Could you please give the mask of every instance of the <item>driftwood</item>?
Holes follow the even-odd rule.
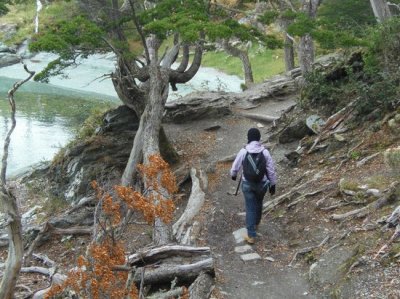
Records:
[[[174,223],[172,227],[173,233],[178,242],[182,243],[183,237],[185,236],[184,231],[187,225],[189,225],[193,219],[199,212],[204,203],[205,199],[205,194],[202,188],[207,184],[206,179],[202,174],[202,170],[198,171],[193,167],[190,172],[191,177],[192,181],[192,188],[191,192],[186,208],[184,212],[176,223]],[[190,238],[185,238],[186,241],[190,243]]]
[[[366,157],[363,159],[357,162],[356,165],[358,167],[360,167],[364,165],[369,161],[376,157],[377,156],[381,154],[382,153],[378,152]]]

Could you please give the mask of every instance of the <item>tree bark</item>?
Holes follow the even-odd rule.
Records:
[[[191,264],[179,265],[161,265],[156,268],[140,268],[135,272],[134,280],[136,283],[140,283],[142,278],[142,271],[145,271],[144,276],[144,285],[153,284],[168,283],[172,281],[175,277],[182,281],[194,281],[198,277],[200,273],[204,272],[213,273],[214,269],[213,264],[213,258],[208,258]]]
[[[299,63],[303,76],[308,73],[312,70],[315,56],[314,44],[312,36],[308,33],[300,38],[299,49],[298,47],[299,57]],[[310,19],[315,19],[318,7],[320,4],[321,0],[303,0],[302,5],[302,11],[307,14]]]
[[[247,87],[251,86],[254,82],[251,64],[248,55],[247,51],[244,51],[234,47],[230,45],[228,40],[224,40],[222,44],[226,52],[231,55],[235,57],[237,57],[241,60],[243,68],[245,80],[245,84]]]
[[[386,1],[384,0],[370,0],[371,6],[373,10],[374,15],[377,21],[377,22],[381,23],[390,18],[391,17],[391,13],[388,5]]]
[[[295,68],[295,61],[294,48],[294,44],[293,39],[289,37],[287,33],[285,35],[284,45],[284,49],[285,69],[287,73]]]

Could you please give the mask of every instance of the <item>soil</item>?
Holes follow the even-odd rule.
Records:
[[[263,216],[253,250],[261,256],[260,260],[244,262],[234,250],[237,245],[232,233],[245,226],[245,213],[243,196],[240,190],[237,196],[233,196],[237,187],[237,182],[231,180],[229,173],[231,162],[217,163],[225,157],[235,155],[246,143],[246,133],[249,128],[260,126],[259,122],[242,117],[237,113],[220,119],[200,121],[177,125],[167,124],[169,136],[187,163],[200,165],[209,172],[209,185],[206,204],[198,220],[205,224],[198,240],[199,245],[210,245],[215,257],[216,287],[213,293],[214,298],[400,298],[399,261],[399,245],[382,259],[375,260],[374,256],[381,246],[386,243],[394,231],[377,224],[379,218],[390,213],[396,207],[394,203],[361,219],[351,219],[341,222],[332,221],[330,216],[358,208],[357,204],[326,211],[317,208],[319,202],[328,207],[342,200],[338,185],[341,177],[382,190],[397,179],[388,172],[381,155],[359,168],[355,164],[364,157],[376,152],[377,147],[382,147],[382,137],[371,141],[371,134],[366,132],[366,126],[352,129],[347,132],[345,144],[332,151],[321,151],[303,156],[296,167],[291,166],[284,154],[297,149],[299,141],[283,145],[270,140],[279,127],[272,129],[272,124],[264,124],[260,128],[262,139],[268,146],[275,161],[278,176],[277,193],[271,198],[268,193],[263,202],[277,197],[318,174],[319,179],[300,192],[290,201],[294,201],[302,194],[323,190],[288,209],[288,201]],[[290,97],[263,103],[248,112],[278,116],[295,103],[295,98]],[[350,149],[362,141],[358,149],[360,158],[345,160]],[[399,146],[398,136],[392,136],[385,146]],[[309,252],[294,259],[296,253],[310,246],[316,246]],[[321,248],[317,246],[328,236],[328,240]],[[205,129],[220,126],[218,130],[209,132]],[[303,140],[307,142],[315,140],[315,135]],[[332,137],[327,144],[336,142]],[[397,254],[397,259],[388,258]],[[376,199],[366,198],[370,202]]]
[[[340,222],[331,220],[331,214],[340,214],[360,207],[375,199],[369,198],[345,198],[338,186],[341,177],[359,185],[365,184],[383,191],[395,178],[387,169],[380,154],[360,168],[355,165],[362,158],[382,149],[383,140],[378,133],[368,133],[364,128],[353,128],[345,134],[345,144],[330,152],[322,150],[302,157],[296,166],[291,166],[284,154],[296,149],[300,142],[281,145],[269,137],[281,127],[272,128],[272,124],[262,124],[236,113],[219,119],[202,120],[180,124],[165,124],[166,133],[181,157],[180,165],[185,163],[191,166],[201,167],[207,171],[209,180],[205,204],[196,219],[203,225],[195,245],[210,246],[215,260],[216,282],[211,298],[255,298],[400,298],[399,244],[393,243],[382,257],[374,258],[381,246],[388,242],[394,231],[378,223],[379,219],[390,214],[398,204],[398,200],[361,218],[353,218]],[[275,161],[278,177],[277,192],[273,197],[266,195],[264,202],[272,200],[314,177],[318,178],[268,213],[264,213],[252,251],[260,255],[261,259],[244,262],[234,248],[243,245],[235,242],[233,232],[245,226],[244,200],[241,191],[235,196],[238,181],[232,181],[229,175],[231,162],[218,162],[227,157],[235,155],[246,143],[246,134],[249,128],[258,126],[262,134],[262,141],[266,142]],[[83,253],[91,237],[69,237],[55,236],[36,250],[56,261],[60,269],[69,269],[77,257]],[[125,234],[126,244],[131,252],[151,242],[151,228],[143,224],[138,215]],[[24,298],[28,289],[37,290],[48,286],[47,277],[36,274],[20,274],[16,298]],[[263,103],[248,112],[278,116],[295,103],[295,98],[289,97]],[[177,198],[177,214],[184,209],[190,186],[186,183]],[[389,141],[383,145],[393,147],[399,145],[398,136],[391,139],[381,132]],[[292,207],[287,207],[303,194],[309,195],[302,201]],[[353,152],[355,157],[347,159],[349,150],[362,142]],[[341,207],[324,210],[320,207],[330,207],[343,202],[347,203]],[[313,141],[315,136],[305,137],[305,142]],[[4,250],[0,256],[3,262],[7,256]],[[313,248],[302,255],[302,250],[309,247]],[[330,237],[323,245],[318,246],[326,237]]]

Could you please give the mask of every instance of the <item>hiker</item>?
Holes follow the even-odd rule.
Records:
[[[230,172],[231,177],[234,182],[237,178],[237,175],[240,169],[243,168],[242,183],[242,190],[245,199],[246,215],[246,221],[247,235],[244,237],[248,244],[255,244],[256,231],[261,220],[263,199],[268,189],[271,196],[275,194],[276,184],[276,176],[274,162],[269,152],[260,142],[261,135],[259,130],[256,128],[249,129],[247,134],[248,142],[246,146],[239,151],[232,165]]]

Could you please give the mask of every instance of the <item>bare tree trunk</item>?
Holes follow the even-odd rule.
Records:
[[[299,64],[303,75],[304,75],[311,71],[313,66],[315,56],[313,39],[310,34],[305,34],[307,35],[301,37],[298,50],[299,54]],[[302,5],[302,11],[306,13],[311,19],[315,19],[318,7],[320,4],[321,0],[303,0]]]
[[[251,86],[254,82],[251,64],[248,55],[247,51],[243,51],[230,45],[228,40],[224,40],[223,42],[223,46],[226,52],[231,55],[235,57],[238,57],[241,61],[242,62],[246,86]]]
[[[392,16],[388,5],[386,1],[384,0],[370,0],[371,6],[373,10],[375,18],[379,23],[383,22]]]
[[[300,39],[299,46],[299,64],[303,75],[308,73],[312,70],[315,56],[314,49],[314,44],[313,39],[310,34],[306,34],[306,35],[301,37]]]
[[[8,93],[8,98],[11,108],[11,115],[12,125],[5,139],[1,172],[0,201],[2,209],[6,217],[7,228],[9,240],[8,254],[6,264],[6,266],[0,286],[0,299],[9,299],[13,298],[14,290],[20,269],[21,269],[23,254],[23,246],[21,226],[21,217],[20,217],[17,204],[16,199],[7,188],[6,179],[7,162],[9,145],[11,140],[11,135],[16,125],[15,115],[16,109],[14,98],[14,94],[20,86],[31,79],[35,73],[28,70],[26,66],[23,68],[31,75],[26,79],[15,83],[12,89]]]
[[[284,50],[285,68],[286,72],[293,70],[295,68],[294,49],[294,45],[292,37],[291,39],[286,33],[285,35],[284,46]]]

